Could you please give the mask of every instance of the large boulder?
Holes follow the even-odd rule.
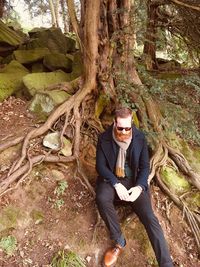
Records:
[[[26,75],[23,79],[23,81],[30,95],[34,96],[36,92],[43,91],[48,87],[51,85],[55,85],[61,82],[66,82],[70,81],[70,74],[66,74],[66,73],[60,70],[58,71],[47,73],[34,73]]]
[[[62,103],[70,97],[70,96],[67,92],[58,90],[53,90],[55,91],[45,91],[37,93],[36,93],[31,102],[29,108],[29,110],[35,113],[40,120],[44,120],[44,122],[49,115],[49,114],[57,105]]]
[[[52,28],[47,29],[41,28],[43,29],[37,29],[39,28],[34,29],[29,32],[29,36],[31,37],[31,41],[25,46],[29,49],[33,49],[37,47],[45,47],[49,48],[50,51],[54,53],[61,53],[65,54],[67,53],[74,52],[76,43],[74,39],[67,37],[62,33],[61,29],[52,27]]]
[[[14,31],[11,29],[5,24],[1,21],[0,22],[0,55],[4,57],[5,56],[6,56],[10,53],[18,46],[23,43],[24,39],[24,38],[19,35]]]
[[[44,56],[43,64],[50,70],[52,71],[60,69],[66,72],[71,72],[72,70],[72,63],[73,61],[68,57],[63,54],[59,53],[52,53]]]
[[[29,73],[29,71],[22,65],[18,62],[13,60],[7,66],[0,70],[0,101],[2,101],[14,93],[20,91],[18,90],[23,89],[23,80],[22,82],[23,77]]]
[[[37,49],[29,50],[18,50],[14,51],[14,56],[16,60],[22,64],[28,64],[40,61],[44,58],[44,56],[50,53],[48,48],[35,48]]]

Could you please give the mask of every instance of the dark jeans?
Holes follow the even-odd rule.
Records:
[[[163,233],[162,229],[152,209],[150,197],[148,191],[146,191],[141,194],[137,200],[133,202],[129,202],[133,210],[137,215],[144,226],[148,235],[150,241],[156,256],[158,262],[160,267],[173,267],[173,265],[166,242]],[[96,190],[96,201],[99,212],[107,227],[110,233],[111,239],[115,240],[119,239],[122,234],[120,226],[118,217],[114,205],[114,201],[119,199],[113,186],[109,183],[99,178],[97,181]],[[120,182],[129,190],[133,185],[131,179],[125,178]],[[127,204],[127,201],[121,201],[121,203]]]

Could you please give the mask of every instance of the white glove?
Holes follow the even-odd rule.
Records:
[[[121,183],[117,183],[114,187],[117,193],[117,194],[121,201],[122,200],[127,201],[128,198],[130,197],[128,191],[125,186],[124,187]]]
[[[142,192],[142,187],[138,186],[137,186],[130,188],[128,191],[129,195],[130,194],[128,199],[126,200],[132,202],[133,202],[139,197]]]

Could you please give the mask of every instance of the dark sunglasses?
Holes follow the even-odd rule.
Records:
[[[122,130],[129,131],[130,131],[132,127],[117,127],[119,126],[116,127],[118,131],[124,131]]]

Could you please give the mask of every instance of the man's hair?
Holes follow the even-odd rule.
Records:
[[[115,116],[114,118],[116,122],[117,118],[126,118],[130,116],[132,116],[132,110],[130,108],[126,107],[123,107],[119,108],[115,110]]]

